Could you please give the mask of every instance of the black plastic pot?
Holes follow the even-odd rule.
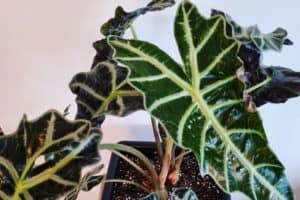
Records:
[[[120,144],[128,145],[135,148],[139,150],[143,153],[147,155],[147,152],[153,152],[156,148],[156,147],[155,143],[151,142],[130,141],[121,141]],[[107,175],[107,179],[112,179],[116,178],[117,173],[119,169],[120,158],[117,156],[113,154],[112,153],[109,164]],[[103,189],[102,195],[100,199],[101,200],[114,200],[112,199],[113,195],[113,183],[106,183]],[[230,195],[229,195],[225,193],[221,195],[221,196],[218,200],[231,200]]]

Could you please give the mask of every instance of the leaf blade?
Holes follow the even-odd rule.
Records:
[[[131,83],[135,88],[144,93],[147,110],[161,122],[175,141],[181,146],[192,150],[198,159],[202,173],[212,175],[215,180],[225,191],[230,192],[240,190],[253,199],[268,199],[273,195],[281,199],[293,199],[293,194],[284,174],[282,165],[267,145],[267,141],[260,117],[257,113],[249,113],[244,110],[243,95],[244,86],[235,75],[237,69],[241,66],[241,62],[237,56],[239,45],[237,41],[227,37],[225,33],[225,22],[222,16],[208,20],[198,14],[198,20],[207,21],[199,24],[220,20],[224,23],[213,23],[204,27],[198,35],[212,33],[207,38],[204,46],[197,52],[195,46],[201,44],[202,40],[193,40],[193,46],[188,48],[189,52],[181,52],[185,66],[184,70],[165,53],[152,44],[146,42],[133,40],[123,40],[116,37],[110,37],[108,42],[115,50],[115,58],[128,67],[131,71],[130,77]],[[180,6],[193,8],[187,0]],[[190,12],[180,8],[177,15],[184,15],[179,12]],[[269,164],[264,168],[256,168],[262,164]],[[147,78],[147,76],[153,77],[164,77],[159,79],[153,78]],[[189,23],[184,26],[194,25],[198,23]],[[180,37],[185,37],[181,35],[176,40],[183,41]],[[186,55],[192,56],[186,61]],[[137,66],[145,66],[142,70]],[[177,17],[176,19],[184,19],[184,17]],[[127,59],[133,55],[134,59]],[[245,184],[250,186],[244,188]],[[189,95],[179,95],[185,93]],[[158,102],[153,106],[153,102]]]

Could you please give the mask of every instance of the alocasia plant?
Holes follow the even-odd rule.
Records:
[[[199,14],[195,6],[188,1],[184,1],[179,7],[175,21],[175,36],[183,62],[183,66],[175,62],[171,57],[154,45],[147,42],[136,40],[127,40],[114,36],[109,37],[109,43],[115,50],[114,58],[125,65],[130,69],[129,80],[134,87],[144,94],[146,109],[156,118],[160,121],[177,144],[181,147],[191,149],[197,158],[199,163],[201,175],[210,174],[219,185],[227,192],[240,191],[252,199],[294,199],[293,194],[284,172],[284,168],[269,147],[262,123],[258,113],[250,113],[246,111],[243,98],[245,87],[237,77],[236,72],[243,64],[241,59],[237,56],[241,43],[237,40],[226,35],[226,20],[221,16],[217,16],[207,19]]]
[[[35,120],[29,121],[25,115],[16,132],[5,136],[0,127],[0,199],[6,200],[13,199],[54,199],[65,196],[65,200],[75,200],[81,190],[87,191],[100,183],[104,177],[98,174],[104,165],[99,165],[84,175],[82,173],[83,167],[98,163],[100,159],[98,150],[110,150],[128,163],[146,179],[142,184],[128,180],[113,179],[103,181],[131,184],[147,192],[145,199],[198,200],[197,196],[191,189],[175,188],[183,157],[192,151],[198,160],[200,172],[203,176],[209,174],[225,192],[241,191],[252,199],[276,199],[293,200],[294,196],[285,175],[283,166],[269,147],[261,119],[255,108],[269,102],[279,103],[300,95],[300,73],[284,67],[264,66],[261,57],[264,50],[280,51],[283,45],[292,45],[285,30],[280,27],[271,33],[262,34],[256,25],[246,28],[239,25],[228,15],[220,11],[213,10],[212,17],[208,19],[199,14],[195,6],[187,0],[180,4],[175,21],[175,36],[183,64],[179,64],[156,46],[148,42],[137,40],[132,24],[136,18],[150,11],[159,11],[175,4],[174,0],[153,0],[146,6],[127,13],[121,6],[116,9],[115,16],[102,26],[101,31],[106,38],[95,42],[93,47],[97,50],[90,72],[76,74],[70,84],[71,91],[77,95],[78,110],[75,121],[69,121],[65,118],[68,108],[63,115],[52,109]],[[100,144],[101,134],[99,128],[106,114],[125,116],[139,109],[146,109],[152,116],[152,123],[161,163],[160,173],[157,172],[152,162],[139,151],[129,146],[118,144]],[[146,167],[146,171],[125,156],[124,152],[129,153],[141,160]],[[122,39],[125,31],[131,27],[134,40]],[[179,155],[175,155],[175,141],[182,151]],[[164,187],[168,178],[173,192],[168,194],[170,188]],[[158,133],[161,137],[165,146],[162,149]],[[158,132],[155,119],[161,124]]]
[[[136,110],[143,109],[143,102],[141,94],[130,86],[127,81],[128,72],[127,69],[121,68],[116,62],[112,60],[112,48],[107,43],[105,38],[94,43],[94,47],[97,52],[92,65],[92,69],[90,72],[76,74],[70,84],[70,87],[73,93],[77,95],[77,99],[78,109],[77,118],[82,119],[80,118],[91,120],[93,124],[99,126],[103,122],[105,114],[111,114],[121,116],[127,115]],[[105,36],[113,35],[121,37],[132,24],[136,18],[148,12],[162,10],[175,4],[175,0],[153,0],[146,6],[135,10],[131,12],[127,12],[121,7],[117,7],[115,11],[115,16],[102,25],[101,29],[101,33]]]
[[[78,188],[78,183],[81,177],[81,171],[83,167],[97,163],[100,159],[98,152],[98,146],[101,139],[101,134],[99,129],[92,128],[89,122],[83,120],[69,121],[62,115],[56,111],[50,110],[35,120],[29,121],[25,115],[16,131],[14,134],[0,136],[0,199],[5,200],[14,200],[23,199],[27,200],[36,199],[55,199],[60,197],[74,188]],[[100,182],[102,178],[98,176],[93,176],[94,181]],[[91,187],[84,189],[91,189]]]

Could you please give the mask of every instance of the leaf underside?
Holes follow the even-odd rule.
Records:
[[[115,59],[127,66],[130,70],[130,83],[145,95],[145,106],[150,113],[160,121],[179,146],[191,149],[198,159],[201,175],[210,174],[223,190],[227,192],[240,191],[252,199],[293,199],[293,194],[284,173],[284,168],[269,147],[262,123],[258,113],[249,113],[245,111],[243,96],[244,85],[236,78],[236,71],[242,64],[237,55],[239,48],[239,42],[226,36],[225,31],[225,20],[221,15],[207,19],[201,16],[193,4],[185,1],[179,7],[175,21],[175,34],[178,46],[183,62],[183,67],[175,62],[172,58],[157,47],[147,42],[135,40],[126,40],[115,37],[109,37],[109,43],[115,50]]]
[[[86,166],[96,163],[100,160],[97,148],[101,138],[100,133],[98,129],[91,129],[89,122],[83,120],[69,121],[65,119],[63,115],[54,110],[50,110],[36,120],[29,121],[24,117],[15,133],[7,136],[0,136],[0,199],[10,199],[18,197],[25,200],[36,199],[56,199],[76,187],[81,176],[81,169]]]

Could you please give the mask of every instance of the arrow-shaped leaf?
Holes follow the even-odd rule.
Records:
[[[29,121],[24,117],[15,133],[7,136],[0,136],[0,199],[23,199],[27,200],[34,199],[55,199],[63,195],[75,187],[80,180],[82,168],[95,163],[99,161],[98,147],[101,137],[100,133],[98,129],[91,129],[89,122],[83,120],[69,121],[62,115],[54,110],[50,110],[36,120]]]
[[[220,186],[227,192],[240,191],[244,193],[252,199],[293,199],[293,194],[284,173],[284,168],[269,147],[259,114],[245,112],[244,103],[242,99],[244,87],[236,76],[236,71],[242,64],[237,55],[239,48],[239,42],[226,36],[225,31],[225,19],[220,16],[207,19],[201,16],[193,4],[185,0],[179,7],[175,22],[175,35],[184,64],[183,68],[157,47],[147,42],[132,40],[124,40],[117,37],[109,37],[109,43],[115,50],[114,58],[126,65],[131,70],[130,79],[132,85],[145,94],[145,105],[148,111],[161,122],[178,145],[191,149],[195,154],[199,162],[201,175],[210,174]]]

